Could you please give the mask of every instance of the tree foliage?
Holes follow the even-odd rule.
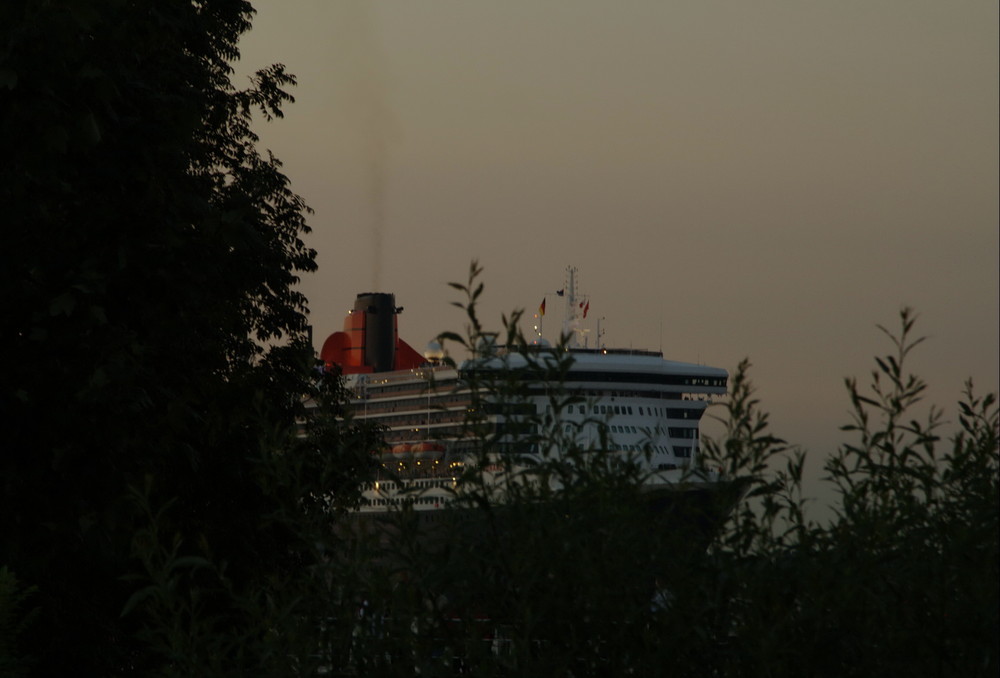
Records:
[[[958,407],[960,432],[946,442],[939,435],[943,415],[934,408],[922,423],[910,414],[926,389],[922,379],[905,371],[907,357],[922,340],[914,338],[914,314],[903,310],[898,335],[884,329],[895,350],[877,360],[867,392],[847,381],[854,417],[843,429],[851,437],[826,464],[827,479],[839,492],[836,517],[826,525],[810,520],[801,484],[806,453],[775,436],[756,396],[745,360],[733,375],[730,397],[722,404],[725,433],[718,441],[706,441],[703,462],[737,480],[720,506],[736,505],[722,524],[705,521],[705,507],[691,501],[650,511],[642,499],[640,466],[616,463],[564,436],[559,413],[580,398],[553,387],[548,410],[531,420],[537,450],[552,450],[526,466],[532,477],[559,478],[561,491],[552,495],[546,483],[510,482],[500,490],[477,484],[474,466],[461,496],[466,509],[448,512],[437,539],[417,539],[415,516],[404,509],[354,585],[354,607],[341,622],[345,640],[330,665],[368,675],[612,675],[747,676],[994,675],[998,664],[998,489],[1000,474],[996,396],[975,396],[970,383]],[[468,336],[448,335],[469,352],[490,346],[474,307],[480,292],[475,265],[468,283],[453,286],[465,295]],[[508,404],[524,396],[522,378],[501,372],[493,379],[467,371],[473,387]],[[554,385],[571,358],[557,349],[542,369]],[[475,398],[470,425],[478,434],[484,455],[498,442],[496,434],[477,426]],[[507,324],[508,345],[518,346],[518,334]]]
[[[844,443],[826,462],[826,480],[837,490],[836,517],[826,526],[809,521],[801,494],[802,453],[785,454],[779,440],[761,444],[763,461],[781,459],[783,464],[760,476],[728,531],[709,554],[709,587],[723,583],[721,626],[715,629],[726,651],[716,656],[718,669],[724,675],[924,675],[947,676],[992,675],[998,667],[998,529],[1000,462],[997,434],[999,419],[995,395],[975,396],[970,381],[958,406],[959,432],[950,440],[941,439],[942,412],[933,407],[923,421],[912,414],[927,388],[922,379],[906,371],[907,356],[924,340],[914,336],[915,315],[903,309],[898,334],[882,328],[894,350],[877,360],[868,389],[861,389],[855,379],[846,380],[853,420],[842,429],[856,439]],[[757,405],[746,386],[729,401],[730,421],[741,419]],[[730,439],[712,448],[717,458],[723,458]]]
[[[0,5],[0,318],[0,406],[6,426],[0,462],[0,669],[14,675],[596,675],[995,675],[998,667],[998,410],[995,395],[977,396],[970,382],[958,407],[959,434],[944,441],[940,411],[919,422],[911,413],[926,387],[904,367],[915,346],[913,314],[904,310],[891,354],[877,358],[869,388],[847,381],[853,413],[844,442],[825,469],[839,497],[835,519],[820,526],[809,519],[801,487],[805,454],[772,434],[743,362],[733,376],[722,440],[706,441],[704,462],[735,479],[721,505],[738,504],[720,525],[712,502],[650,505],[641,501],[642,464],[610,458],[566,435],[560,413],[580,399],[554,387],[547,411],[528,422],[523,444],[546,454],[524,458],[527,476],[512,475],[500,507],[471,464],[460,510],[443,512],[437,539],[425,539],[406,509],[375,533],[357,529],[350,512],[372,467],[374,427],[352,420],[338,379],[313,373],[297,276],[314,268],[313,253],[302,243],[307,208],[290,189],[276,158],[258,153],[250,116],[279,117],[293,80],[280,65],[262,69],[244,90],[230,81],[239,36],[248,29],[253,10],[242,0],[139,2],[135,0],[14,0]],[[466,335],[446,335],[479,356],[495,341],[475,312],[483,288],[474,263],[467,283],[456,284],[469,319]],[[513,406],[526,395],[516,374],[471,374],[484,399]],[[485,426],[478,405],[467,419],[482,464],[501,440]],[[557,385],[571,358],[556,349],[536,374]],[[506,345],[524,345],[516,311],[503,320]],[[559,493],[531,478],[558,478]]]
[[[148,588],[125,575],[151,578],[176,608],[182,583],[189,598],[190,639],[197,623],[245,627],[253,587],[299,565],[287,546],[296,533],[288,512],[295,508],[273,474],[285,465],[276,451],[287,447],[302,394],[308,393],[311,351],[306,345],[305,300],[295,288],[299,273],[314,270],[314,253],[302,243],[307,207],[291,190],[276,158],[259,154],[250,124],[255,109],[277,117],[293,80],[280,65],[261,70],[245,90],[230,82],[239,36],[249,28],[253,9],[245,1],[15,0],[0,6],[0,221],[1,405],[6,425],[0,468],[0,561],[33,588],[39,617],[21,635],[37,675],[108,675],[161,666],[136,628],[162,634],[164,618]],[[234,668],[249,644],[230,643],[209,653]],[[148,594],[141,605],[124,609],[137,587]],[[187,652],[166,644],[164,652]]]

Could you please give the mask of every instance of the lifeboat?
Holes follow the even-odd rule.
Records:
[[[396,445],[391,448],[391,457],[398,460],[403,460],[409,458],[413,447],[409,444],[404,443]]]
[[[429,442],[422,442],[412,446],[412,451],[415,458],[419,460],[438,460],[442,458],[445,449],[442,444]]]

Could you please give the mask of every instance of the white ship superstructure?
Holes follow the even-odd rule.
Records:
[[[453,367],[441,363],[438,350],[421,356],[397,337],[395,320],[400,311],[392,294],[360,294],[342,332],[331,335],[324,346],[322,360],[341,369],[352,396],[350,406],[356,418],[381,425],[385,444],[373,450],[381,465],[379,476],[364,487],[362,513],[381,513],[406,504],[419,511],[442,509],[462,494],[462,473],[473,466],[491,482],[515,471],[524,456],[560,454],[558,447],[572,446],[595,453],[629,458],[647,470],[650,490],[709,485],[720,480],[715,473],[688,474],[699,452],[699,423],[712,397],[726,394],[728,373],[723,369],[664,359],[659,351],[582,347],[584,304],[576,295],[574,270],[570,268],[568,285],[558,294],[566,300],[565,344],[556,350],[540,340],[519,348],[489,347],[483,354]],[[370,348],[377,343],[384,354],[380,356]]]

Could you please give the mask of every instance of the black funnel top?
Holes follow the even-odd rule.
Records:
[[[364,364],[372,367],[375,372],[392,371],[395,361],[396,327],[395,317],[396,311],[394,295],[387,293],[362,293],[357,296],[354,307],[354,313],[365,313]]]

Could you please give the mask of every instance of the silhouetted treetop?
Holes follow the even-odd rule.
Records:
[[[244,1],[16,0],[0,6],[0,274],[0,409],[8,423],[0,466],[0,560],[29,585],[37,585],[46,636],[36,638],[32,651],[52,673],[71,667],[75,675],[106,674],[127,660],[128,630],[119,616],[128,591],[122,582],[137,517],[128,500],[128,487],[147,487],[154,507],[175,500],[169,520],[185,542],[231,563],[232,571],[273,561],[272,541],[281,535],[261,529],[261,516],[276,510],[257,481],[254,459],[290,424],[307,381],[309,351],[305,344],[305,298],[295,287],[299,274],[315,269],[314,254],[304,243],[306,205],[291,189],[274,156],[260,154],[250,120],[256,110],[277,117],[294,80],[279,64],[262,69],[244,90],[231,83],[238,38],[249,28],[253,9]],[[116,638],[116,652],[106,652],[107,638]]]

